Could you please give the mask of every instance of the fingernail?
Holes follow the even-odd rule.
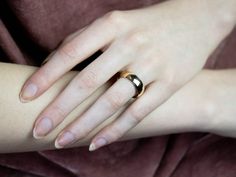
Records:
[[[23,90],[20,95],[20,98],[22,102],[26,102],[30,101],[30,97],[31,99],[36,93],[38,89],[36,85],[31,83],[27,85]]]
[[[34,138],[39,139],[43,137],[53,128],[52,121],[50,118],[46,117],[45,117],[41,119],[37,124],[33,131],[33,134]]]
[[[74,134],[72,134],[72,133],[68,131],[59,136],[55,142],[55,147],[58,148],[62,148],[67,145],[71,143],[75,140],[75,138]]]
[[[107,144],[107,140],[104,138],[99,138],[99,139],[95,141],[95,142],[90,144],[89,149],[89,151],[93,151]]]

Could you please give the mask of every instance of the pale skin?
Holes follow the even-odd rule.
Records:
[[[137,138],[154,136],[184,132],[209,132],[219,134],[225,136],[236,137],[236,128],[235,130],[236,121],[235,117],[236,113],[235,104],[236,106],[236,77],[232,77],[236,74],[235,68],[230,70],[215,70],[217,71],[205,70],[201,71],[198,75],[175,93],[174,95],[158,108],[157,108],[136,126],[121,137],[117,137],[119,141]],[[112,81],[108,82],[95,92],[72,112],[67,117],[62,123],[47,136],[40,140],[35,140],[32,135],[32,130],[36,116],[53,100],[78,72],[76,71],[71,71],[61,78],[48,90],[37,99],[27,103],[21,103],[18,98],[20,89],[27,78],[39,68],[35,67],[4,63],[0,63],[0,85],[1,91],[0,98],[1,102],[0,111],[1,116],[0,123],[0,153],[18,152],[33,151],[51,149],[55,149],[54,142],[57,134],[80,115],[93,104],[93,102],[109,88],[113,83]],[[97,133],[119,117],[119,114],[129,105],[125,105],[118,113],[105,120],[101,125],[97,127],[83,139],[67,146],[64,148],[89,145],[88,144]],[[119,132],[114,132],[114,136],[119,136]]]
[[[153,111],[160,107],[165,101],[170,99],[176,92],[195,77],[200,72],[209,56],[219,44],[232,30],[236,22],[236,0],[173,0],[141,9],[122,11],[114,11],[107,14],[96,20],[91,24],[69,36],[62,44],[48,59],[47,63],[29,77],[22,88],[21,97],[22,102],[32,101],[41,95],[72,68],[98,50],[102,49],[104,53],[74,77],[55,99],[38,115],[34,127],[33,134],[36,139],[46,138],[54,128],[57,128],[68,115],[90,95],[110,79],[113,75],[122,70],[128,70],[138,75],[146,87],[144,94],[127,107],[117,120],[111,123],[99,131],[93,138],[89,149],[93,150],[110,143],[116,141],[141,122]],[[62,148],[78,141],[86,136],[103,122],[116,113],[135,95],[135,89],[129,81],[120,79],[108,89],[81,115],[80,115],[64,128],[57,137],[54,145],[58,148]]]

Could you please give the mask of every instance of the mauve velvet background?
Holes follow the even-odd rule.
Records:
[[[0,154],[0,177],[11,176],[31,177],[35,176],[56,177],[146,177],[236,177],[236,140],[232,138],[228,138],[205,133],[184,133],[144,138],[121,142],[117,142],[104,147],[94,152],[88,152],[88,147],[83,147],[67,149],[35,152],[4,154]],[[56,48],[62,39],[72,32],[81,28],[105,13],[115,9],[131,9],[145,6],[160,2],[157,0],[61,0],[11,0],[13,1],[1,0],[0,5],[0,55],[1,61],[6,62],[38,66],[52,50]],[[236,42],[236,30],[223,42],[210,58],[205,66],[212,69],[227,68],[236,67],[236,54],[235,50]],[[79,64],[77,68],[82,68],[88,63]]]

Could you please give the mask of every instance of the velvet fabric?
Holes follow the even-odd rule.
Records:
[[[192,132],[188,133],[174,134],[143,138],[113,143],[93,152],[89,152],[87,146],[67,149],[5,154],[0,154],[0,176],[43,177],[236,177],[236,140],[232,138],[223,137],[207,133]],[[119,9],[118,10],[139,8],[161,2],[157,0],[62,0],[19,0],[13,1],[1,0],[0,5],[0,58],[2,62],[16,63],[35,66],[39,66],[48,54],[56,48],[67,35],[83,27],[104,14],[109,11]],[[213,69],[228,68],[232,68],[236,67],[236,54],[235,50],[236,42],[236,30],[234,30],[228,38],[223,41],[209,59],[205,67]],[[79,65],[83,68],[87,63]]]

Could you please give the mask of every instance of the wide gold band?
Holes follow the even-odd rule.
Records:
[[[144,92],[145,88],[142,81],[141,80],[138,76],[131,72],[127,71],[121,71],[120,74],[120,78],[125,78],[129,80],[134,85],[136,90],[136,94],[132,97],[134,98],[137,98],[141,96]]]

